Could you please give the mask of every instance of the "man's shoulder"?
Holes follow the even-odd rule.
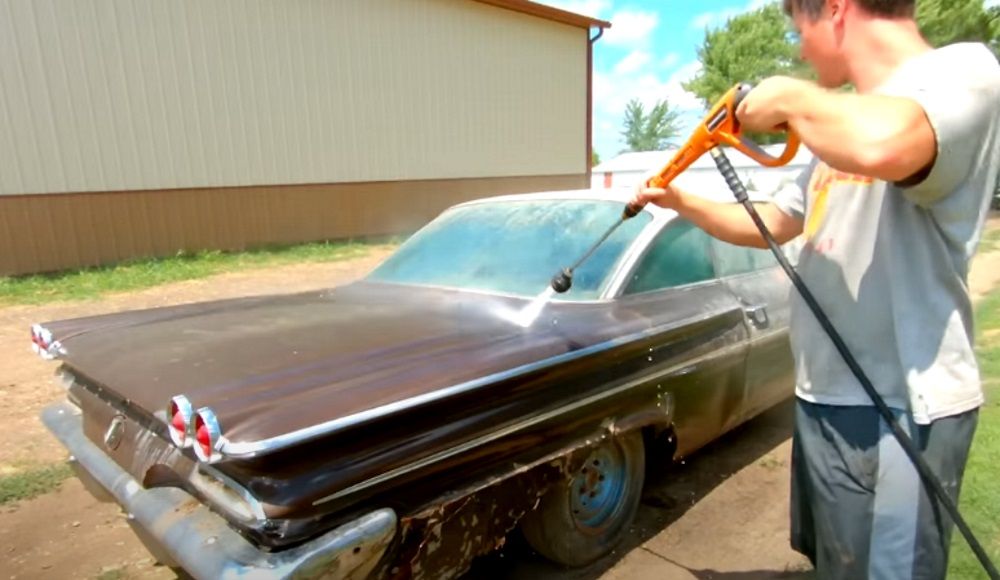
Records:
[[[912,58],[901,65],[879,91],[884,94],[902,96],[911,95],[915,92],[949,92],[986,89],[984,94],[992,99],[1000,88],[1000,64],[992,52],[985,44],[972,42],[962,42],[947,45],[931,50]]]
[[[994,54],[985,44],[977,42],[960,42],[943,46],[935,49],[926,55],[927,59],[920,63],[920,68],[929,67],[927,71],[931,76],[945,75],[950,77],[963,76],[996,82],[1000,82],[1000,64]]]

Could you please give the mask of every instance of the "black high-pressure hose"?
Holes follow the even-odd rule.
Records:
[[[781,266],[839,352],[843,359],[864,389],[915,467],[924,483],[943,505],[989,576],[993,580],[1000,580],[1000,574],[961,515],[956,505],[931,470],[910,437],[903,431],[887,406],[799,275],[789,263],[748,197],[747,191],[727,157],[719,147],[713,147],[710,153],[737,201],[743,205]]]

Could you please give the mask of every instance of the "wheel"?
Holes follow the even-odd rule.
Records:
[[[611,552],[623,538],[637,511],[644,481],[645,457],[641,432],[634,431],[606,441],[594,449],[579,472],[570,480],[553,488],[542,498],[537,509],[526,515],[521,525],[522,533],[532,548],[545,557],[564,566],[577,567],[586,565]]]

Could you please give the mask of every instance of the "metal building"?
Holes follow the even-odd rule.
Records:
[[[47,271],[206,248],[240,249],[256,245],[410,232],[451,203],[479,196],[532,190],[586,187],[589,182],[592,42],[609,23],[519,0],[0,0],[0,275]]]
[[[634,189],[644,178],[664,167],[676,153],[676,149],[665,151],[625,152],[592,168],[591,187],[595,189],[625,188]],[[762,195],[770,195],[779,189],[785,180],[794,179],[812,163],[814,155],[805,146],[801,146],[795,156],[786,165],[772,168],[765,167],[738,150],[727,148],[726,153],[741,180],[748,189]],[[702,194],[709,198],[733,201],[733,196],[710,155],[704,155],[697,159],[675,180],[675,184],[690,192]],[[762,147],[772,156],[777,157],[784,153],[785,144],[776,144]]]

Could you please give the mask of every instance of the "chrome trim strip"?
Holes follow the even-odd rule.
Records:
[[[236,494],[245,502],[250,513],[257,521],[264,522],[267,518],[260,501],[245,488],[223,473],[207,464],[201,463],[191,472],[190,482],[203,493],[211,497],[218,506],[236,515],[236,511],[229,504],[229,500],[220,496],[210,488],[205,487],[204,479],[214,479],[216,484],[220,485]]]
[[[592,345],[584,348],[520,366],[477,379],[377,407],[270,438],[254,441],[233,442],[222,438],[217,450],[226,458],[248,458],[296,444],[341,430],[378,418],[483,387],[490,384],[574,360],[663,332],[668,326],[660,326]],[[718,311],[707,313],[691,321],[698,322],[726,313]]]
[[[144,538],[151,540],[148,546],[165,565],[181,567],[194,578],[313,578],[332,570],[342,577],[364,578],[369,576],[396,535],[398,518],[393,510],[386,508],[378,509],[302,544],[282,551],[269,552],[255,546],[237,532],[221,517],[184,490],[174,487],[145,488],[92,443],[83,433],[80,410],[66,401],[49,406],[42,411],[42,421],[76,460],[78,466],[103,490],[108,491],[128,515],[128,522]]]
[[[778,330],[772,330],[765,332],[760,332],[755,336],[751,335],[749,339],[749,343],[751,346],[763,342],[775,339],[781,335],[788,335],[788,329],[780,329]]]
[[[728,355],[734,351],[746,348],[745,343],[738,343],[678,363],[653,375],[645,375],[613,389],[607,390],[508,426],[458,446],[444,450],[409,464],[404,465],[314,501],[312,505],[319,505],[364,489],[462,453],[510,434],[553,418],[557,416],[614,396],[647,382],[654,376],[663,375],[664,379],[673,373],[687,374],[691,367],[711,358]]]

